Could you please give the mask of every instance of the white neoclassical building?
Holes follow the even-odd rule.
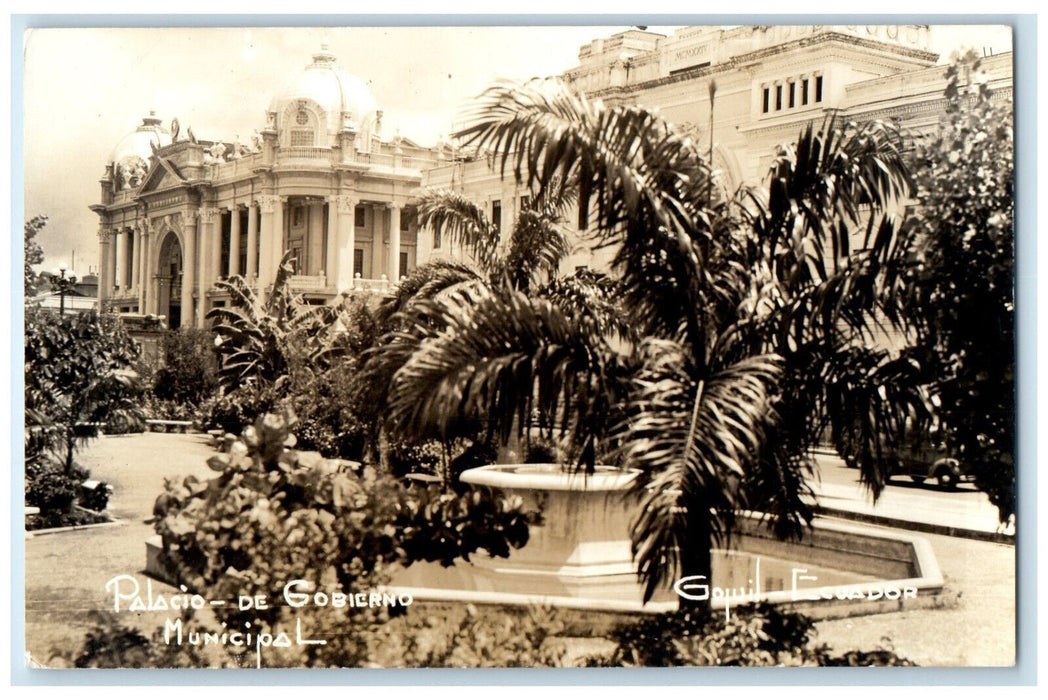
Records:
[[[486,160],[454,152],[448,147],[424,148],[403,138],[381,139],[381,113],[365,83],[341,69],[324,47],[271,101],[264,128],[248,144],[203,141],[151,115],[116,146],[101,183],[101,203],[91,208],[101,217],[99,303],[122,312],[165,316],[170,327],[202,325],[207,309],[228,303],[215,281],[240,273],[262,290],[271,283],[283,251],[293,251],[296,273],[291,284],[310,301],[321,302],[353,288],[385,290],[413,268],[434,258],[463,256],[431,233],[417,231],[413,203],[424,188],[453,189],[484,205],[491,218],[507,232],[531,193],[493,171]],[[638,104],[659,110],[666,119],[692,132],[701,144],[714,143],[713,162],[725,189],[761,180],[778,145],[793,141],[803,126],[836,115],[846,118],[894,120],[917,133],[933,128],[944,111],[945,68],[929,50],[929,27],[921,25],[687,27],[667,36],[635,29],[592,41],[579,50],[579,65],[560,76],[571,86],[608,104]],[[1012,53],[986,57],[982,70],[997,100],[1012,98]],[[579,245],[563,263],[565,271],[584,266],[604,268],[612,252]]]
[[[264,128],[248,143],[202,141],[173,121],[168,127],[152,114],[116,146],[101,182],[101,203],[91,208],[100,216],[100,302],[123,313],[164,315],[171,327],[202,325],[206,311],[229,301],[214,283],[238,273],[263,290],[272,282],[284,251],[293,251],[295,274],[291,284],[310,301],[320,302],[354,287],[384,289],[417,265],[420,253],[411,201],[419,190],[423,172],[437,163],[437,153],[398,137],[388,141],[380,138],[382,113],[364,82],[341,69],[334,56],[325,48],[272,99]]]

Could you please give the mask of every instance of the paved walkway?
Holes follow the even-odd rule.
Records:
[[[90,626],[89,612],[112,608],[112,598],[106,595],[105,584],[112,577],[123,574],[134,575],[144,582],[145,539],[153,534],[153,527],[143,521],[151,518],[155,499],[162,492],[165,478],[180,479],[192,473],[204,479],[215,473],[206,466],[206,459],[214,454],[205,435],[148,433],[140,435],[102,437],[78,455],[78,461],[90,470],[93,476],[114,485],[114,492],[108,511],[122,521],[119,525],[83,529],[31,537],[25,541],[26,607],[26,647],[34,660],[47,665],[53,650],[75,650],[80,648],[85,632]],[[150,633],[164,622],[164,613],[122,613],[122,621]],[[174,589],[154,582],[154,590],[168,592]]]
[[[137,436],[106,436],[93,443],[78,458],[96,477],[113,484],[115,491],[109,510],[123,521],[122,525],[38,536],[25,540],[27,649],[34,659],[46,665],[53,649],[77,650],[89,625],[88,613],[112,606],[104,585],[113,575],[141,573],[145,563],[144,540],[153,533],[152,526],[142,522],[151,517],[155,497],[162,492],[164,477],[180,479],[191,473],[203,478],[212,474],[205,462],[213,453],[205,436],[151,433]],[[927,534],[947,583],[947,608],[923,609],[818,623],[818,640],[840,650],[878,648],[889,638],[895,651],[923,665],[1011,665],[1015,654],[1015,549],[1011,545]],[[166,613],[132,613],[122,619],[148,633],[162,624]],[[172,591],[163,584],[153,583],[155,592]]]
[[[956,491],[941,490],[934,486],[921,486],[905,477],[897,477],[883,492],[875,505],[868,489],[859,483],[857,470],[847,469],[841,459],[834,454],[821,454],[817,459],[821,476],[813,485],[822,512],[843,517],[924,532],[962,536],[1011,543],[1015,533],[1014,523],[1004,528],[999,521],[997,509],[990,503],[986,495],[969,484],[961,484]],[[841,481],[841,474],[847,474],[848,481]]]

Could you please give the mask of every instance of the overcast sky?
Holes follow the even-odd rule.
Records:
[[[97,216],[86,208],[99,200],[99,181],[114,145],[153,109],[166,126],[176,116],[184,130],[188,125],[200,139],[230,139],[239,134],[244,142],[263,125],[271,97],[307,64],[322,42],[327,43],[343,68],[367,81],[383,113],[384,136],[399,133],[427,145],[451,131],[456,112],[496,78],[522,79],[557,74],[576,65],[579,47],[595,38],[608,36],[627,27],[571,27],[443,28],[145,29],[42,29],[26,33],[24,56],[24,154],[25,216],[47,215],[50,222],[39,238],[45,252],[44,270],[70,263],[73,249],[77,274],[97,264]],[[960,44],[991,47],[995,53],[1012,49],[1007,28],[936,28],[933,48],[946,56]],[[672,27],[650,27],[654,31],[670,34]]]

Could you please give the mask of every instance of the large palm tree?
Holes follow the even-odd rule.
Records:
[[[856,125],[831,121],[805,129],[794,146],[780,150],[772,166],[766,194],[746,189],[728,198],[710,184],[713,174],[694,143],[655,114],[636,106],[604,107],[548,81],[493,87],[482,95],[461,138],[492,156],[500,170],[541,197],[559,194],[569,182],[577,193],[580,229],[592,228],[597,243],[616,247],[612,264],[625,322],[634,334],[624,351],[587,314],[575,314],[518,286],[487,288],[465,287],[421,302],[388,349],[398,357],[389,407],[389,424],[402,430],[440,430],[463,416],[484,416],[504,437],[515,423],[528,425],[538,405],[557,418],[557,429],[571,439],[579,467],[592,468],[601,446],[613,446],[628,466],[637,469],[638,516],[632,526],[634,555],[649,598],[658,586],[680,575],[710,575],[710,549],[729,538],[734,514],[744,508],[765,513],[780,536],[799,535],[810,518],[810,449],[827,427],[876,494],[885,480],[877,456],[883,440],[890,439],[920,412],[921,397],[908,381],[911,365],[871,347],[877,325],[898,322],[891,296],[900,255],[889,210],[911,187],[902,160],[900,135],[884,124]]]

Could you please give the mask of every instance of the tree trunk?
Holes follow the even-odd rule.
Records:
[[[712,550],[714,546],[713,534],[710,525],[710,517],[708,508],[691,506],[689,510],[689,516],[687,522],[684,550],[681,554],[681,578],[692,577],[708,586],[710,598],[706,600],[696,600],[680,597],[680,608],[688,610],[711,609],[713,604],[712,595],[713,584],[712,567]],[[706,577],[701,580],[696,577]]]

